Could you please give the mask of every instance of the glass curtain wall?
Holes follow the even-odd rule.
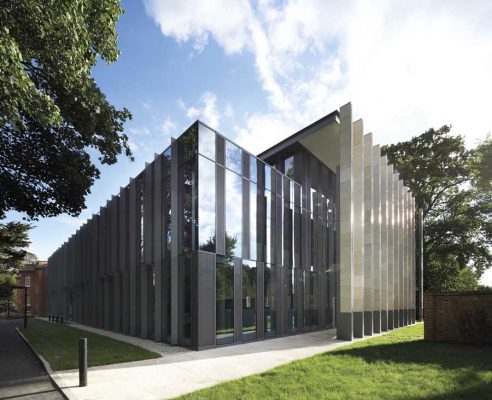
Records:
[[[197,141],[198,137],[198,124],[193,124],[178,140],[178,160],[179,166],[178,170],[179,188],[178,190],[179,204],[183,206],[179,209],[182,229],[182,241],[179,258],[179,291],[180,295],[179,308],[179,342],[186,346],[191,346],[192,322],[192,252],[196,250],[197,246],[198,229],[197,222],[197,185],[198,153],[197,149],[198,145]]]
[[[163,305],[162,310],[163,314],[162,321],[163,325],[162,328],[163,335],[170,343],[171,329],[171,242],[172,233],[171,228],[171,146],[163,152],[162,167],[162,183],[161,187],[162,195],[162,214],[163,236],[162,267],[163,271],[162,276],[163,282],[162,286],[163,294],[162,292]]]
[[[216,341],[217,345],[230,344],[234,342],[234,271],[233,258],[225,256],[217,255],[216,258]]]
[[[242,326],[242,335],[243,341],[254,340],[257,336],[256,328],[257,320],[257,303],[256,299],[257,287],[257,269],[255,261],[247,260],[243,260],[242,267]]]
[[[275,336],[277,331],[276,326],[276,298],[275,294],[276,272],[276,268],[270,264],[265,264],[264,273],[264,325],[265,337]]]

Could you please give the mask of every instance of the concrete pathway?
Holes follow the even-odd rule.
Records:
[[[63,399],[63,397],[53,386],[47,374],[39,361],[20,337],[15,330],[15,326],[22,326],[24,320],[9,320],[11,321],[0,320],[0,399],[35,399],[46,400]]]
[[[159,359],[90,368],[88,374],[88,386],[84,388],[75,387],[78,382],[78,371],[65,371],[56,373],[55,378],[61,388],[68,388],[65,392],[71,399],[158,399],[171,398],[226,381],[262,372],[280,365],[349,344],[349,342],[336,340],[334,329],[303,334],[202,351],[188,351],[175,354],[168,354]]]

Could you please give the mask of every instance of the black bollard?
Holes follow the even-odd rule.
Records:
[[[80,338],[79,341],[79,387],[83,387],[87,386],[87,338]]]
[[[59,318],[57,314],[55,317],[55,322],[58,323],[59,322]]]
[[[63,316],[60,316],[60,321],[63,325]]]

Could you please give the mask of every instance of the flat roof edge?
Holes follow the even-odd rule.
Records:
[[[297,132],[259,154],[255,157],[262,159],[262,160],[267,159],[276,153],[286,148],[304,137],[309,135],[315,131],[320,129],[329,124],[338,120],[339,118],[339,112],[340,111],[336,110],[323,117]]]

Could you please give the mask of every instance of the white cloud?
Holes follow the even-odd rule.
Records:
[[[78,228],[85,224],[87,220],[84,218],[76,217],[62,216],[64,217],[60,217],[60,222],[61,222],[66,225]]]
[[[223,114],[225,118],[234,118],[235,114],[235,111],[233,107],[230,103],[227,103],[225,107],[224,112]]]
[[[130,134],[134,136],[149,136],[151,135],[151,131],[146,127],[132,127],[128,128],[129,135]]]
[[[129,146],[131,151],[134,152],[138,150],[139,148],[139,147],[133,140],[129,139],[128,140],[128,146]]]
[[[259,81],[267,95],[271,109],[253,113],[239,130],[239,142],[244,145],[265,148],[275,140],[283,138],[351,100],[357,117],[363,117],[367,131],[373,131],[378,142],[385,143],[406,139],[429,128],[451,122],[455,132],[465,134],[469,144],[492,130],[488,117],[492,87],[492,32],[489,21],[492,16],[492,3],[488,1],[460,2],[429,2],[424,0],[411,2],[386,1],[330,2],[322,0],[289,0],[281,3],[265,0],[256,2],[225,0],[203,2],[160,0],[146,0],[147,11],[159,25],[164,34],[182,42],[191,40],[201,52],[212,37],[227,54],[247,51],[253,54]],[[196,107],[188,113],[204,115],[203,107]],[[212,113],[218,123],[221,115]]]
[[[164,135],[168,136],[174,133],[176,133],[175,131],[177,127],[175,123],[170,117],[166,117],[162,125],[162,128]]]
[[[277,114],[273,113],[269,114],[257,113],[247,117],[247,122],[245,127],[237,127],[235,128],[237,135],[236,142],[252,153],[256,154],[272,146],[281,140],[286,137],[286,133],[291,133],[296,129],[295,125],[284,119]]]
[[[147,101],[141,101],[141,108],[144,110],[149,110],[153,107],[152,106],[151,102]]]
[[[182,99],[179,99],[177,103],[179,107],[184,111],[189,119],[198,119],[218,130],[220,122],[223,116],[227,116],[231,113],[232,107],[226,105],[224,111],[222,112],[218,109],[217,102],[217,97],[215,93],[206,90],[200,97],[198,106],[187,106]]]
[[[222,46],[227,53],[235,53],[241,51],[249,37],[247,30],[250,8],[249,3],[245,1],[210,0],[198,2],[192,1],[169,1],[145,0],[144,2],[148,13],[154,17],[164,35],[175,37],[177,41],[184,42],[193,39],[195,48],[199,53],[208,42],[210,32],[216,41]]]

